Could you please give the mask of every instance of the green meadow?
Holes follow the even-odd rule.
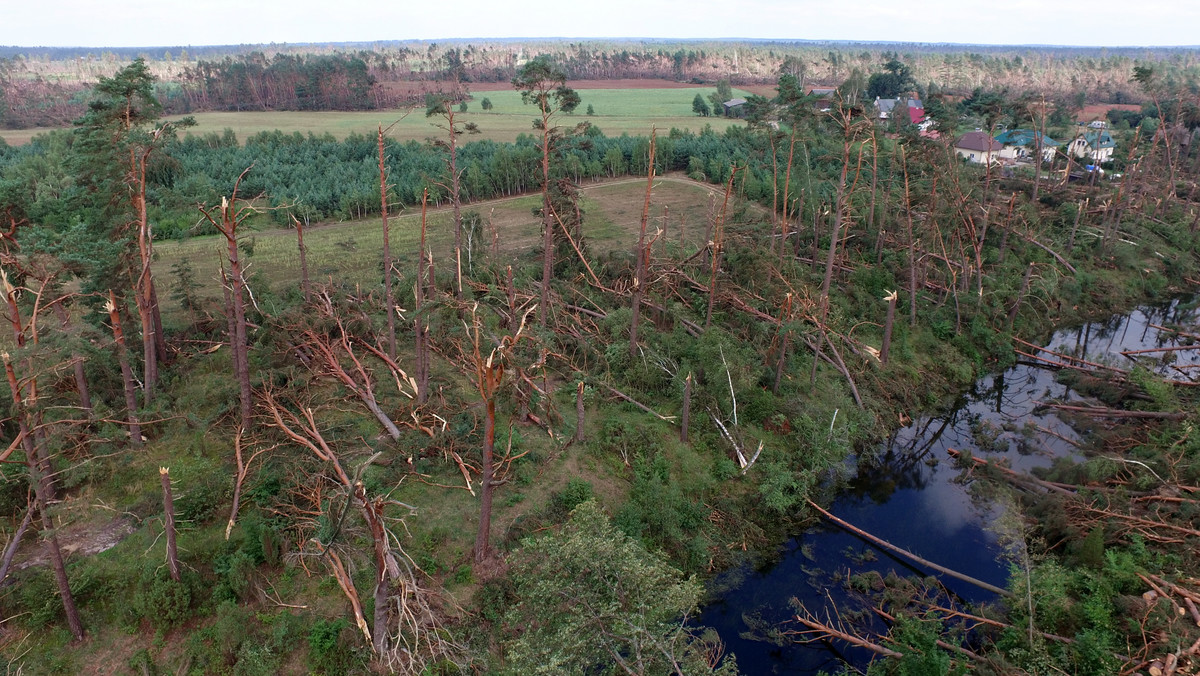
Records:
[[[202,135],[232,129],[240,141],[260,132],[279,130],[286,133],[331,134],[340,140],[353,133],[375,134],[378,126],[396,123],[389,136],[400,141],[421,141],[442,134],[433,124],[436,120],[425,117],[424,108],[368,111],[331,111],[205,112],[192,115],[198,124],[187,133]],[[648,135],[652,127],[667,130],[674,128],[699,131],[708,124],[718,133],[741,121],[717,117],[701,118],[692,113],[692,102],[697,92],[705,96],[715,91],[710,88],[677,88],[669,89],[580,89],[582,102],[573,114],[561,116],[562,126],[587,122],[597,125],[607,136]],[[474,92],[466,113],[456,117],[463,122],[476,124],[481,133],[466,138],[513,142],[519,134],[532,132],[533,107],[522,104],[519,91]],[[31,130],[0,130],[0,137],[12,146],[27,143],[43,129]],[[480,107],[484,98],[490,99],[493,109],[486,112]],[[596,114],[585,115],[590,104]],[[735,90],[735,95],[746,96],[745,92]]]

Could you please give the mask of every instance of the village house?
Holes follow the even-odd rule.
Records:
[[[1053,161],[1056,150],[1061,144],[1049,137],[1043,135],[1038,131],[1022,129],[1015,129],[1006,131],[996,136],[995,140],[1003,146],[999,153],[999,157],[1003,159],[1027,159],[1033,156],[1037,152],[1039,136],[1041,139],[1041,149],[1043,161],[1048,162]]]
[[[745,113],[745,105],[748,101],[743,98],[734,98],[722,104],[724,114],[726,117],[739,118],[744,117]]]
[[[990,163],[998,158],[1003,145],[991,137],[988,133],[979,130],[963,134],[954,142],[954,150],[957,155],[973,163]]]
[[[816,86],[806,85],[804,89],[805,95],[813,97],[813,107],[817,110],[823,112],[828,111],[832,108],[836,94],[836,87]]]
[[[1108,130],[1093,130],[1080,133],[1076,138],[1069,143],[1066,150],[1074,157],[1080,159],[1090,159],[1095,165],[1111,160],[1115,149],[1115,142]]]

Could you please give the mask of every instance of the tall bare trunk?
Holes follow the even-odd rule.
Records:
[[[137,415],[137,402],[136,387],[129,362],[127,349],[118,309],[114,292],[110,290],[107,307],[115,342],[118,360],[122,376],[127,414],[127,418],[132,447],[136,450],[142,450],[142,434]]]
[[[585,439],[585,416],[584,393],[584,383],[582,380],[577,383],[576,406],[576,412],[577,416],[576,425],[576,429],[574,437],[574,441],[581,444]]]
[[[388,204],[384,149],[384,131],[381,124],[378,128],[378,163],[380,190],[383,246],[384,282],[384,294],[387,317],[388,343],[388,355],[391,359],[396,360],[396,345],[395,308],[393,296],[392,275],[392,263],[390,249]]]
[[[636,358],[638,349],[637,338],[640,315],[640,307],[646,284],[646,269],[648,265],[649,252],[645,242],[652,190],[655,173],[655,130],[652,129],[649,146],[649,165],[643,210],[640,224],[636,255],[635,274],[632,292],[632,306],[630,330],[630,344],[629,348],[631,358]]]
[[[713,231],[710,278],[708,302],[704,327],[706,331],[710,327],[711,323],[716,293],[716,283],[723,246],[724,221],[735,178],[739,167],[732,166],[722,207],[716,219]]]
[[[311,304],[311,291],[307,261],[307,249],[304,243],[303,236],[304,224],[297,218],[293,216],[293,221],[296,227],[298,252],[301,269],[301,284],[305,305]],[[389,315],[394,313],[391,307],[388,307]],[[388,265],[386,269],[391,269]]]
[[[176,539],[175,514],[171,484],[168,467],[160,467],[160,477],[163,493],[164,515],[164,528],[167,540],[167,561],[170,577],[176,582],[180,582],[180,567],[178,559]]]
[[[428,189],[422,193],[422,212],[420,230],[417,277],[415,292],[414,323],[417,370],[417,404],[424,404],[428,395],[428,360],[427,337],[424,318],[421,314],[424,304],[426,265],[425,246]]]
[[[543,270],[538,311],[539,328],[545,329],[547,323],[551,280],[552,280],[554,256],[553,218],[550,201],[550,151],[551,147],[550,110],[544,96],[541,100],[542,126],[542,199],[543,233]]]
[[[481,563],[487,557],[490,546],[490,528],[493,492],[493,459],[495,439],[495,407],[494,396],[485,393],[486,416],[485,420],[480,492],[481,497],[480,518],[474,548],[474,559],[476,563]]]
[[[692,393],[692,386],[693,378],[690,372],[685,379],[684,383],[683,398],[680,419],[680,441],[684,443],[688,442],[688,431],[690,423],[690,413]]]

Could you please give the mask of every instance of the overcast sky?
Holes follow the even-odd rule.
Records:
[[[454,0],[438,2],[427,0],[128,0],[112,3],[93,0],[52,0],[46,5],[30,0],[3,0],[0,16],[0,45],[114,47],[472,38],[552,37],[579,38],[621,37],[798,39],[1106,46],[1167,46],[1200,44],[1200,3],[1195,0],[945,0],[697,0]]]

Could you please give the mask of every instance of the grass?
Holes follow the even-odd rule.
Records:
[[[440,137],[443,133],[431,124],[436,120],[425,117],[423,109],[409,111],[401,110],[299,112],[295,111],[245,112],[204,112],[193,115],[198,125],[188,131],[193,134],[221,133],[227,128],[232,129],[240,141],[260,132],[278,130],[288,133],[317,134],[329,133],[340,140],[352,133],[374,135],[379,124],[386,126],[408,113],[392,130],[391,137],[404,141]],[[582,102],[574,114],[563,116],[561,124],[565,126],[589,120],[609,136],[632,135],[648,135],[652,127],[663,129],[677,128],[697,131],[710,124],[718,133],[742,121],[719,117],[701,118],[692,113],[691,104],[696,93],[709,94],[709,89],[678,88],[674,89],[605,89],[579,90]],[[482,134],[470,138],[512,143],[519,134],[532,132],[533,108],[522,103],[518,92],[514,91],[477,92],[468,104],[468,112],[455,118],[479,125]],[[28,130],[0,130],[0,137],[11,145],[25,144],[44,129]],[[494,106],[490,112],[482,112],[482,98],[488,98]],[[594,106],[596,116],[585,116],[588,105]],[[739,96],[746,93],[734,90]]]
[[[315,281],[331,276],[350,283],[378,284],[382,243],[381,219],[374,218],[357,221],[315,225],[305,232],[310,277]],[[634,248],[644,193],[644,178],[584,185],[583,189],[584,233],[592,253]],[[681,222],[687,243],[703,239],[712,187],[685,179],[670,177],[658,179],[652,200],[650,233],[663,226],[663,207],[667,208],[667,236],[672,243],[679,241]],[[466,206],[479,212],[498,230],[501,255],[514,259],[531,253],[541,242],[541,222],[532,210],[540,205],[540,195],[494,200]],[[246,241],[253,240],[253,255],[248,257],[249,273],[267,279],[277,288],[300,283],[299,260],[294,229],[273,228],[246,232]],[[172,285],[171,266],[186,258],[196,271],[205,296],[214,299],[220,298],[215,276],[204,271],[214,268],[224,245],[220,236],[203,236],[180,241],[164,241],[157,244],[155,270],[160,280]],[[401,271],[412,269],[419,235],[420,210],[411,210],[390,219],[390,244]],[[451,259],[453,244],[452,214],[447,207],[431,211],[427,219],[427,238],[437,266]],[[486,255],[491,246],[491,231],[486,226],[476,255]]]

